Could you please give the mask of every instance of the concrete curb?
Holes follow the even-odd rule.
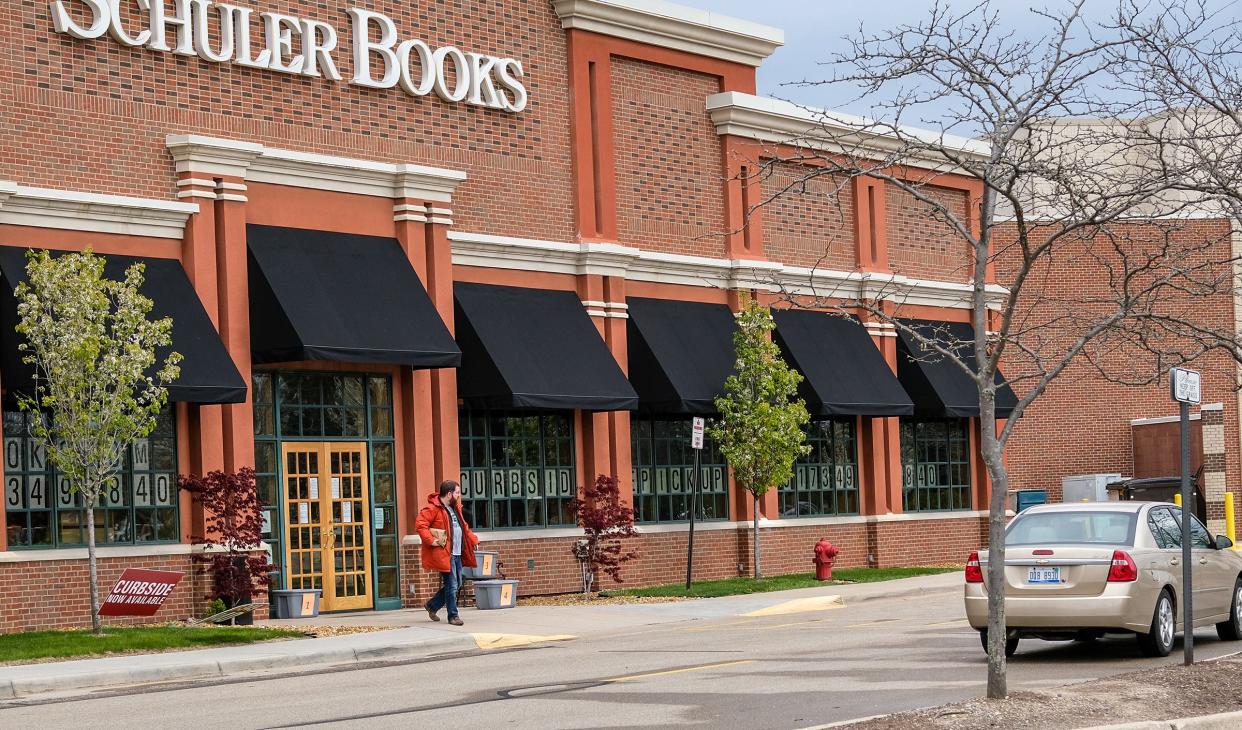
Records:
[[[298,644],[331,640],[311,639],[248,645],[244,647],[222,648],[163,654],[140,654],[122,657],[18,666],[0,669],[0,699],[15,699],[35,694],[167,681],[226,677],[246,671],[330,666],[426,657],[431,654],[473,650],[478,648],[471,634],[453,634],[445,632],[441,636],[394,643],[369,642],[369,646],[354,647],[348,646],[312,647]],[[252,656],[238,655],[238,649],[251,649]],[[295,651],[278,652],[282,645]],[[393,632],[375,632],[371,637]],[[114,666],[99,666],[110,661]]]
[[[1183,719],[1154,721],[1145,721],[1084,728],[1083,730],[1234,730],[1242,726],[1242,711],[1238,711]]]

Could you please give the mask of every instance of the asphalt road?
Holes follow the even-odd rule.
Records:
[[[408,663],[280,677],[263,677],[70,698],[36,704],[7,703],[0,708],[0,727],[63,728],[413,728],[631,728],[665,726],[741,729],[801,728],[976,697],[982,694],[986,664],[977,634],[966,625],[958,591],[910,599],[880,599],[820,612],[750,618],[734,617],[678,623],[508,651],[474,653]],[[1010,689],[1040,689],[1182,660],[1180,643],[1166,660],[1140,659],[1133,638],[1112,637],[1085,645],[1024,640],[1010,666]],[[1213,630],[1196,632],[1196,657],[1206,659],[1242,650],[1242,643],[1218,641]]]

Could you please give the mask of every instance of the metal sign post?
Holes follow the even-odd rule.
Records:
[[[1173,368],[1170,372],[1170,385],[1172,398],[1179,403],[1180,431],[1181,503],[1182,592],[1181,601],[1183,609],[1184,644],[1184,665],[1194,664],[1192,564],[1191,542],[1192,538],[1191,519],[1194,504],[1190,481],[1189,418],[1190,405],[1200,403],[1200,372],[1181,368]]]
[[[697,511],[697,500],[700,478],[700,457],[704,442],[705,418],[695,417],[692,422],[692,432],[691,445],[694,450],[694,460],[691,481],[690,514],[688,541],[686,591],[691,589],[695,518]]]

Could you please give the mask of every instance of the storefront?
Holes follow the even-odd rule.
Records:
[[[34,445],[12,397],[25,386],[13,329],[12,287],[22,279],[24,249],[93,250],[108,257],[110,270],[138,256],[148,263],[148,294],[174,321],[174,349],[186,356],[169,408],[152,437],[135,445],[99,513],[103,581],[131,565],[187,570],[207,515],[175,487],[176,475],[254,466],[265,511],[265,540],[280,588],[322,588],[324,610],[415,607],[437,583],[419,566],[415,516],[442,479],[461,480],[467,518],[527,595],[576,589],[574,499],[597,475],[616,475],[640,525],[640,559],[628,572],[628,583],[672,581],[683,563],[690,484],[699,483],[703,578],[749,571],[752,501],[734,485],[720,450],[708,442],[696,476],[688,443],[690,418],[711,416],[733,362],[733,314],[744,294],[776,306],[776,342],[805,379],[801,393],[814,419],[793,478],[760,501],[761,526],[791,548],[765,556],[768,574],[807,569],[810,544],[825,534],[842,546],[845,565],[909,563],[908,546],[938,535],[924,562],[956,561],[977,543],[988,488],[978,456],[978,417],[957,374],[920,355],[916,343],[859,307],[851,319],[822,311],[845,301],[883,302],[896,315],[934,324],[956,343],[970,343],[967,282],[952,237],[912,200],[886,195],[879,180],[843,182],[835,191],[809,187],[755,213],[751,208],[800,167],[781,161],[790,138],[814,131],[813,114],[754,94],[756,67],[782,42],[779,30],[670,5],[657,12],[639,0],[512,0],[501,14],[485,1],[422,7],[382,0],[359,6],[266,1],[245,10],[211,3],[186,5],[192,23],[155,19],[138,4],[121,3],[114,18],[78,0],[22,7],[0,50],[15,62],[0,72],[0,120],[8,133],[0,180],[0,386],[3,390],[5,510],[0,579],[17,583],[55,568],[65,575],[50,613],[0,596],[0,630],[73,623],[85,616],[81,508]],[[931,184],[968,212],[976,184],[942,171]],[[166,615],[195,613],[205,586],[194,577],[166,605]],[[285,13],[299,21],[259,39],[259,13]]]

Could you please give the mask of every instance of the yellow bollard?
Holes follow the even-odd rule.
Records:
[[[1182,498],[1180,493],[1175,493],[1173,501],[1176,505],[1181,506],[1182,502]]]
[[[1233,492],[1226,492],[1224,496],[1225,524],[1226,535],[1231,541],[1235,543],[1234,550],[1238,549],[1236,542],[1236,527],[1234,505],[1234,496]]]

